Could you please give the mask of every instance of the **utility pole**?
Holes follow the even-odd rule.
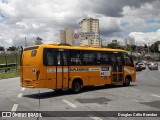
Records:
[[[136,43],[136,62],[138,62],[138,58],[137,49],[137,41]]]
[[[27,47],[27,43],[26,38],[25,36],[25,47]]]
[[[101,42],[103,42],[101,38],[100,37],[99,35],[100,45],[102,47],[103,47],[103,43]]]
[[[148,43],[147,47],[148,45],[148,55],[149,53],[149,48],[150,44]]]

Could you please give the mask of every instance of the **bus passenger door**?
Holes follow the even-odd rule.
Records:
[[[56,88],[59,89],[68,89],[69,87],[69,68],[68,55],[69,57],[68,53],[69,55],[68,51],[62,50],[64,49],[59,49],[57,52],[57,57],[56,55],[57,59],[56,74]]]
[[[56,55],[55,49],[49,48],[45,48],[44,51],[43,58],[43,62],[46,68],[46,88],[48,88],[55,89],[56,87],[56,71],[55,73],[56,69],[56,60],[54,56],[55,56],[55,53]],[[43,73],[45,73],[44,71]]]
[[[119,83],[123,82],[124,71],[123,62],[123,57],[121,53],[113,53],[111,54],[112,68],[112,83]]]

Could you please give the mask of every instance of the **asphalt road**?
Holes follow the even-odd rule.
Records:
[[[79,111],[78,114],[82,111],[94,111],[90,113],[84,112],[81,113],[88,114],[88,117],[81,116],[77,117],[43,117],[38,120],[68,120],[73,119],[80,120],[84,119],[89,120],[131,120],[159,120],[160,118],[156,117],[116,117],[104,117],[102,113],[98,111],[160,111],[160,67],[159,70],[155,70],[151,71],[147,69],[137,73],[137,82],[132,84],[128,87],[124,87],[120,85],[113,86],[109,86],[105,87],[103,86],[85,89],[84,91],[78,94],[71,94],[66,91],[59,93],[55,93],[51,90],[45,89],[28,89],[20,87],[19,78],[15,78],[0,80],[0,111],[39,111],[37,110],[43,111]],[[14,120],[12,119],[19,120],[23,118],[10,118],[4,117],[0,119],[1,120]],[[68,114],[71,116],[77,113],[69,112],[64,114]],[[24,118],[23,119],[35,120],[38,118]],[[58,112],[62,115],[64,112]],[[98,117],[94,115],[98,113]],[[47,113],[48,116],[51,113]],[[55,114],[59,115],[58,113],[54,113]]]

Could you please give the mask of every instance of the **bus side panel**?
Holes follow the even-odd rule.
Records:
[[[136,82],[136,72],[135,67],[128,66],[124,66],[124,81],[127,75],[130,75],[131,76],[132,82]]]
[[[111,84],[111,66],[101,66],[94,69],[96,69],[98,68],[100,70],[95,72],[93,71],[89,74],[96,76],[97,77],[96,80],[96,85],[110,84]],[[107,70],[104,69],[105,67],[106,69]]]
[[[70,77],[69,88],[72,88],[72,84],[73,80],[75,80],[77,78],[81,78],[83,83],[83,86],[88,86],[89,82],[88,84],[88,72],[84,70],[80,70],[80,69],[87,68],[83,66],[70,66],[69,79]],[[78,68],[79,70],[77,70]]]
[[[89,86],[98,85],[107,84],[111,84],[111,66],[107,66],[109,69],[106,71],[101,71],[101,68],[103,67],[99,66],[93,66],[95,67],[91,66],[70,66],[70,70],[71,70],[69,74],[70,74],[70,76],[71,80],[73,80],[76,78],[82,78],[83,84],[83,86]],[[71,89],[72,81],[70,83],[70,87]],[[106,73],[104,75],[100,74],[102,73]]]
[[[47,70],[46,66],[43,65],[43,53],[44,47],[40,47],[37,55],[37,65],[38,63],[37,68],[37,73],[39,70],[40,73],[38,79],[39,83],[38,87],[39,85],[39,88],[47,88],[46,85],[47,75],[46,68]]]
[[[46,88],[55,89],[56,87],[56,67],[54,66],[47,66],[44,72],[47,74],[46,83]]]

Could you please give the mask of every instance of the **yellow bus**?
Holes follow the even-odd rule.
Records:
[[[136,82],[136,73],[134,65],[132,60],[126,51],[117,49],[102,48],[98,47],[76,46],[62,46],[55,44],[42,44],[44,45],[31,46],[24,49],[21,56],[20,75],[20,80],[21,86],[28,88],[47,88],[55,90],[59,90],[66,89],[72,90],[73,93],[79,93],[84,86],[89,86],[113,84],[122,84],[125,86],[129,86],[131,82]]]

